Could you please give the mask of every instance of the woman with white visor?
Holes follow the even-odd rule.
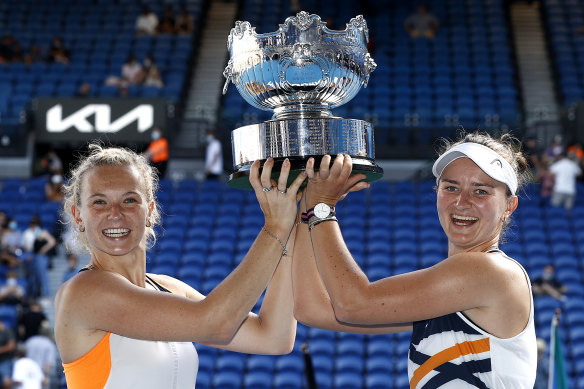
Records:
[[[308,223],[298,225],[293,265],[293,276],[295,292],[295,314],[298,320],[308,325],[339,331],[367,333],[385,333],[413,331],[409,350],[408,371],[411,388],[533,388],[535,378],[537,353],[533,314],[533,303],[528,275],[520,264],[506,255],[498,248],[502,232],[518,204],[517,192],[522,182],[526,166],[525,158],[517,150],[515,141],[507,134],[496,140],[488,135],[475,133],[467,135],[459,142],[448,145],[432,167],[437,183],[437,211],[441,225],[448,239],[448,257],[432,267],[371,282],[353,259],[344,241],[334,213],[334,206],[347,192],[369,186],[358,181],[364,179],[362,175],[351,175],[351,158],[338,155],[329,169],[330,158],[325,156],[318,172],[314,172],[314,161],[309,161],[306,169],[310,180],[300,208],[309,215]]]

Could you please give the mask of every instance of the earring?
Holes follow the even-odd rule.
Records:
[[[148,218],[146,222],[146,227],[151,227],[151,225],[150,218]]]
[[[80,225],[79,228],[79,232],[85,232],[85,227],[82,225]]]

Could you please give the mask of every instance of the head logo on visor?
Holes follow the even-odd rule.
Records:
[[[453,161],[462,157],[466,157],[470,159],[489,176],[495,180],[503,183],[507,185],[512,195],[515,195],[518,187],[518,181],[514,170],[508,162],[492,149],[477,143],[471,142],[466,142],[457,145],[448,150],[439,157],[434,164],[432,170],[437,182],[445,168]]]

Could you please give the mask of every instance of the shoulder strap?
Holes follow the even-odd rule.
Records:
[[[156,288],[160,291],[169,293],[173,293],[155,281],[150,277],[147,275],[146,274],[146,279]]]
[[[160,291],[169,293],[173,293],[155,281],[150,277],[147,275],[146,274],[146,278],[154,287]],[[79,270],[78,273],[85,271],[91,270],[91,269],[84,267]]]

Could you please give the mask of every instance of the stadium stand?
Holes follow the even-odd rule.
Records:
[[[402,24],[412,10],[412,5],[388,0],[368,3],[367,7],[356,2],[340,5],[328,1],[302,1],[303,10],[323,16],[329,28],[341,30],[355,15],[364,14],[367,20],[373,49],[372,55],[378,66],[372,74],[367,88],[362,89],[353,100],[332,112],[343,117],[352,117],[372,121],[376,130],[376,144],[429,144],[447,132],[453,133],[457,126],[489,128],[497,128],[503,125],[515,125],[520,117],[519,99],[509,33],[505,16],[503,1],[479,1],[462,3],[439,0],[428,2],[430,9],[441,22],[435,39],[411,39]],[[258,33],[273,32],[291,13],[286,1],[245,0],[241,20],[250,21]],[[271,113],[255,109],[243,101],[232,84],[224,100],[222,117],[235,128],[240,124],[250,124],[269,119]],[[405,126],[411,131],[402,131]]]

